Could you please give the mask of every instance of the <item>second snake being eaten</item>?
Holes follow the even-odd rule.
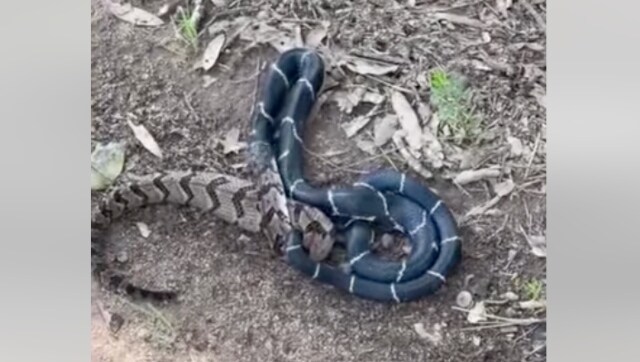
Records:
[[[150,290],[134,285],[128,277],[108,267],[105,257],[104,234],[109,226],[128,211],[149,205],[165,203],[195,207],[249,232],[263,235],[281,252],[289,265],[312,278],[362,298],[383,302],[406,302],[422,298],[437,291],[461,260],[461,243],[454,217],[445,203],[434,193],[409,174],[387,169],[372,171],[353,184],[328,187],[315,187],[305,179],[303,165],[304,146],[303,133],[324,82],[324,63],[318,52],[303,48],[295,48],[282,53],[269,67],[265,83],[252,115],[249,161],[253,179],[242,179],[232,175],[215,172],[176,171],[144,176],[110,191],[92,217],[92,271],[99,281],[130,293],[157,299],[175,298],[175,292]],[[408,256],[399,261],[385,260],[371,251],[373,240],[382,233],[399,233],[407,237],[412,247]],[[326,260],[337,234],[344,236],[348,268],[330,265]]]

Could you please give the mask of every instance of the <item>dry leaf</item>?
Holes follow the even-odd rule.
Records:
[[[379,93],[373,92],[366,92],[362,97],[362,101],[368,103],[376,104],[376,105],[380,104],[385,100],[385,96]]]
[[[354,138],[356,144],[360,149],[369,154],[372,155],[376,153],[376,147],[374,143],[361,137],[358,137]]]
[[[239,141],[240,130],[236,127],[234,127],[225,135],[224,139],[220,142],[223,146],[223,153],[226,155],[230,153],[238,152],[239,151],[246,147],[246,143]]]
[[[147,150],[156,156],[162,159],[162,152],[159,146],[153,137],[146,128],[142,125],[135,125],[129,120],[127,120],[128,125],[132,130],[135,136]]]
[[[520,226],[520,231],[524,236],[531,249],[532,253],[536,256],[545,258],[547,254],[546,247],[546,236],[530,236],[527,234],[522,226]]]
[[[512,0],[496,0],[496,9],[500,12],[506,17],[508,15],[507,11],[512,5]]]
[[[111,142],[106,145],[97,144],[91,155],[91,190],[103,190],[110,186],[117,177],[122,172],[124,165],[124,145],[120,143]]]
[[[397,116],[389,114],[383,117],[378,118],[374,124],[374,144],[379,147],[385,145],[392,137],[396,130],[397,124]]]
[[[393,91],[391,97],[392,106],[398,117],[398,120],[401,126],[406,132],[406,138],[409,145],[415,152],[423,146],[423,137],[422,132],[418,118],[415,112],[403,94],[398,91]]]
[[[342,91],[338,91],[333,94],[331,98],[335,100],[340,110],[350,115],[353,110],[361,101],[366,91],[365,87],[354,87],[350,92]]]
[[[466,170],[461,172],[454,178],[454,182],[459,185],[463,185],[478,181],[482,179],[500,177],[501,171],[497,168],[482,168],[484,169],[470,170]]]
[[[128,3],[121,4],[108,1],[106,3],[108,9],[113,15],[122,20],[138,26],[145,26],[156,27],[164,24],[164,21],[157,16],[139,8],[134,7]]]
[[[327,21],[323,21],[320,26],[313,29],[308,33],[305,40],[306,46],[311,48],[315,48],[319,47],[324,39],[327,35],[330,24],[331,23]]]
[[[348,61],[346,65],[350,70],[359,74],[366,75],[382,75],[390,73],[395,71],[398,69],[398,65],[383,65],[364,60],[363,59],[353,58]]]
[[[497,184],[493,186],[494,190],[494,191],[498,196],[503,197],[507,195],[513,191],[515,187],[515,185],[513,181],[509,179],[503,182]]]
[[[147,238],[150,234],[151,232],[147,224],[146,224],[142,222],[136,222],[136,225],[139,231],[143,238]]]
[[[419,174],[425,179],[429,179],[433,177],[433,174],[423,166],[417,158],[413,157],[410,151],[403,140],[405,139],[403,136],[404,130],[397,130],[393,135],[392,139],[398,148],[400,155],[405,159],[407,163],[413,170]]]
[[[225,7],[226,3],[226,0],[211,0],[212,3],[217,7]]]
[[[414,323],[414,329],[420,338],[428,340],[435,345],[439,345],[442,341],[443,337],[442,338],[441,328],[440,324],[434,325],[433,332],[435,333],[428,333],[423,323]]]
[[[482,205],[476,206],[466,213],[462,220],[462,223],[473,216],[484,214],[488,213],[502,198],[512,192],[515,187],[513,181],[509,180],[494,186],[494,190],[497,195]]]
[[[226,37],[223,33],[218,35],[209,43],[204,52],[201,61],[197,64],[195,68],[201,68],[207,71],[213,67],[216,63],[222,50],[225,43]]]
[[[509,143],[510,147],[510,152],[512,156],[516,157],[520,157],[523,153],[524,148],[522,143],[519,138],[514,137],[510,136],[506,138],[508,143]]]
[[[485,305],[483,301],[479,302],[468,312],[467,319],[469,322],[474,324],[487,320]]]

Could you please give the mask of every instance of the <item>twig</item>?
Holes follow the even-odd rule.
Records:
[[[190,112],[199,123],[201,119],[199,115],[196,111],[192,105],[190,101],[190,95],[186,93],[183,93],[184,100]]]
[[[399,65],[406,65],[410,63],[406,60],[394,57],[382,55],[368,53],[364,53],[360,51],[356,50],[352,50],[349,55],[366,59],[374,60],[385,63]]]
[[[392,88],[409,95],[413,95],[415,93],[414,92],[406,88],[401,87],[390,83],[377,77],[371,75],[365,74],[364,73],[364,77],[385,85]]]
[[[436,12],[438,13],[428,14],[428,15],[438,20],[445,20],[455,24],[478,28],[482,29],[487,27],[487,25],[481,21],[463,16],[450,13],[446,13]]]
[[[541,131],[539,131],[534,144],[534,149],[532,153],[528,162],[527,168],[525,171],[524,180],[526,180],[527,179],[534,159],[538,149],[541,136]]]
[[[234,15],[240,12],[247,10],[251,10],[256,9],[261,5],[262,5],[263,1],[262,1],[257,4],[250,6],[244,6],[230,9],[216,13],[202,28],[198,34],[198,37],[202,36],[207,29],[217,20],[222,17],[230,15]]]

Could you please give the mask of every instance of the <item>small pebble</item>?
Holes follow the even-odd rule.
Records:
[[[121,263],[126,263],[128,260],[128,255],[126,251],[119,251],[116,256],[116,260]]]
[[[462,308],[466,308],[470,307],[473,301],[473,298],[470,292],[466,291],[462,291],[457,295],[456,299],[456,303]]]

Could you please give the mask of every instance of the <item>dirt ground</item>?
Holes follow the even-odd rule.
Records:
[[[544,91],[546,87],[545,1],[324,1],[320,0],[256,1],[227,1],[223,7],[213,7],[209,0],[205,22],[231,20],[239,16],[301,26],[304,34],[322,21],[331,22],[323,44],[335,55],[351,51],[399,60],[400,70],[391,75],[370,76],[332,69],[330,78],[337,90],[347,92],[360,84],[381,94],[396,89],[411,90],[406,94],[413,106],[429,103],[429,94],[419,76],[437,65],[463,75],[475,93],[473,102],[482,120],[482,142],[447,148],[444,167],[431,170],[435,177],[424,182],[437,191],[458,217],[463,241],[463,262],[438,293],[414,303],[388,305],[362,300],[312,281],[284,264],[258,236],[246,235],[212,217],[189,210],[167,207],[144,209],[115,224],[109,235],[110,254],[119,256],[137,283],[154,288],[179,288],[180,301],[163,305],[139,304],[94,287],[92,291],[92,361],[545,361],[546,309],[521,302],[544,302],[546,286],[546,259],[534,254],[528,240],[544,238],[546,226],[546,134]],[[204,32],[197,53],[177,41],[174,27],[168,22],[158,27],[136,27],[110,14],[101,0],[92,0],[92,149],[99,142],[126,141],[125,175],[164,170],[216,170],[243,175],[243,152],[225,155],[219,141],[234,127],[240,128],[240,140],[247,140],[248,122],[258,83],[257,70],[278,53],[268,44],[237,39],[228,45],[211,71],[193,70],[193,65],[212,36]],[[356,137],[348,138],[342,126],[369,112],[371,107],[359,105],[350,113],[330,98],[319,109],[305,137],[312,152],[307,158],[307,177],[317,183],[339,183],[353,180],[359,173],[377,167],[396,167],[416,175],[390,143],[384,146],[386,157],[368,154]],[[470,321],[467,313],[455,308],[457,296],[462,290],[471,292],[475,305],[483,301],[488,314],[504,318],[501,325]],[[126,120],[145,125],[163,150],[162,160],[145,150],[132,134]],[[501,175],[457,186],[451,180],[462,171],[492,166],[498,167]],[[514,190],[475,216],[463,216],[496,197],[496,184],[513,180]],[[154,13],[164,4],[161,0],[132,1],[132,5]],[[147,223],[151,234],[144,239],[135,222]],[[109,315],[123,318],[120,328],[109,328]],[[377,112],[394,113],[391,104],[385,99]],[[92,191],[92,208],[102,194]]]

